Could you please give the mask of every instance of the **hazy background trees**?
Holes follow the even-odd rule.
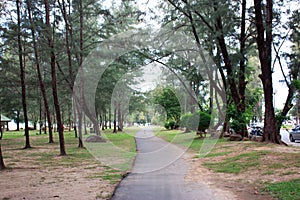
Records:
[[[154,110],[147,112],[146,108],[151,99],[152,94],[133,88],[135,77],[142,76],[143,72],[137,69],[151,62],[160,64],[185,78],[195,94],[189,99],[190,107],[173,116],[174,120],[179,122],[181,115],[200,111],[210,112],[209,87],[197,72],[197,67],[191,63],[161,50],[145,49],[124,55],[114,62],[104,73],[96,92],[96,116],[92,116],[85,107],[72,110],[73,101],[80,101],[84,104],[85,98],[79,95],[80,99],[71,100],[75,78],[87,56],[106,39],[125,31],[150,25],[157,28],[161,26],[176,30],[180,30],[191,36],[196,43],[209,53],[217,66],[227,93],[227,113],[223,131],[227,131],[230,123],[239,124],[236,131],[243,136],[247,136],[246,126],[255,116],[259,119],[264,118],[265,127],[264,140],[268,142],[280,143],[279,133],[282,122],[287,118],[289,110],[298,103],[297,96],[299,89],[299,11],[291,9],[297,5],[297,0],[290,0],[285,4],[280,1],[242,0],[195,1],[177,0],[160,1],[155,3],[148,1],[144,2],[147,8],[142,8],[141,3],[137,1],[115,1],[115,5],[108,1],[82,0],[53,1],[28,0],[8,1],[0,3],[1,26],[0,33],[1,40],[0,67],[0,111],[18,122],[25,122],[29,121],[42,126],[49,135],[49,143],[54,142],[51,130],[59,132],[61,155],[65,155],[63,129],[63,125],[74,128],[80,137],[89,125],[99,136],[101,129],[110,128],[114,123],[114,131],[122,130],[126,117],[130,116],[131,122],[140,115],[144,118],[158,117]],[[276,113],[273,103],[273,94],[272,75],[275,69],[283,72],[283,79],[289,90],[284,108]],[[162,93],[155,101],[166,107],[168,115],[179,105],[167,106],[169,98],[165,98],[166,93]],[[125,90],[113,92],[114,87],[125,75],[127,79],[123,85]],[[26,137],[25,147],[30,148],[28,125],[24,129]],[[121,103],[126,100],[130,102],[129,110],[124,109]],[[79,136],[79,146],[84,146]],[[134,96],[128,100],[128,94]]]

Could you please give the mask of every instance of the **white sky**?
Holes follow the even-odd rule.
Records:
[[[284,80],[278,61],[275,65],[274,69],[273,78],[273,87],[274,99],[275,107],[279,109],[282,109],[284,105],[286,98],[288,94],[288,89],[285,83],[281,82],[278,82]],[[285,4],[285,8],[289,8],[293,11],[294,10],[299,10],[300,8],[300,0],[294,2],[292,2],[288,4],[288,3]],[[292,44],[288,41],[289,40],[285,41],[281,49],[281,52],[289,52],[291,48],[290,48]],[[285,73],[286,77],[288,75],[287,62],[286,64],[284,58],[281,58],[281,61],[286,74]],[[281,19],[283,23],[287,22],[288,20],[287,18],[283,18]],[[275,58],[275,54],[274,53],[273,58],[274,59]]]
[[[136,70],[139,70],[143,72],[143,75],[140,77],[136,78],[136,80],[137,82],[138,80],[139,84],[132,85],[131,87],[140,91],[143,92],[149,91],[155,89],[157,85],[159,85],[162,81],[162,69],[160,64],[155,63],[151,63]]]

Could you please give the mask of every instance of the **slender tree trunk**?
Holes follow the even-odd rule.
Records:
[[[72,123],[71,120],[71,113],[69,108],[68,110],[68,119],[69,131],[71,131],[72,124],[70,123]]]
[[[117,108],[114,108],[114,115],[113,128],[113,133],[117,133],[117,124],[116,119],[117,121],[116,117],[117,119]]]
[[[63,17],[65,24],[65,41],[66,47],[68,58],[69,69],[70,85],[72,91],[73,89],[73,85],[74,81],[73,74],[73,66],[72,61],[71,50],[69,42],[70,24],[69,20],[68,20],[66,8],[64,0],[62,0],[62,3],[59,2],[61,1],[58,1],[59,5],[60,5],[63,16]]]
[[[240,98],[240,107],[238,111],[239,111],[241,116],[245,113],[246,107],[245,98],[246,80],[245,82],[246,64],[245,50],[246,38],[246,0],[242,0],[242,13],[241,24],[240,43],[240,64],[239,62],[240,67],[239,72],[239,79],[238,86]],[[242,137],[248,137],[248,134],[246,125],[246,121],[243,121],[244,125],[245,125],[241,131],[240,129]]]
[[[121,111],[121,107],[119,102],[118,104],[118,115],[117,113],[118,119],[118,131],[122,132],[122,126]]]
[[[88,134],[87,129],[86,117],[85,114],[83,120],[84,118],[84,134],[87,135]]]
[[[17,117],[16,121],[17,127],[17,131],[20,131],[20,112],[21,111],[17,110]]]
[[[111,108],[109,108],[109,114],[108,119],[109,117],[108,121],[109,119],[109,129],[113,128],[111,126]]]
[[[6,168],[4,162],[2,154],[1,141],[0,139],[0,170],[4,170]],[[3,131],[1,130],[0,130],[1,132]]]
[[[101,116],[102,130],[105,130],[105,114],[104,113],[106,112],[103,112]]]
[[[2,126],[1,121],[1,113],[0,116],[0,170],[4,170],[6,168],[4,162],[2,154],[1,142],[3,134]]]
[[[50,50],[51,73],[52,83],[51,81],[52,87],[52,91],[56,115],[57,125],[59,137],[60,149],[60,154],[61,156],[65,156],[66,154],[64,138],[62,121],[61,119],[61,115],[59,102],[57,90],[56,70],[56,60],[54,50],[53,37],[51,33],[50,16],[50,9],[48,0],[44,0],[45,9],[46,17],[47,35],[49,48]]]
[[[79,137],[77,135],[77,104],[75,99],[73,99],[74,109],[73,109],[74,123],[74,128],[75,138]]]
[[[82,0],[79,0],[79,18],[80,28],[79,33],[80,37],[79,40],[80,50],[79,57],[80,79],[80,111],[78,116],[79,118],[79,123],[81,127],[79,127],[79,143],[78,147],[81,148],[83,147],[82,136],[82,119],[83,115],[82,110],[84,102],[83,88],[84,88],[83,72],[83,68],[82,64],[83,60],[83,15],[82,4]]]
[[[29,0],[26,0],[27,4],[28,14],[31,25],[30,28],[31,28],[31,32],[33,43],[34,52],[36,65],[39,82],[42,95],[44,103],[45,110],[47,118],[49,130],[49,143],[54,143],[52,129],[51,118],[48,101],[46,91],[45,85],[43,81],[41,72],[40,65],[39,57],[37,48],[36,39],[34,31],[32,18],[31,9],[31,5]],[[46,128],[46,123],[45,125],[45,130]]]
[[[280,144],[280,136],[277,132],[275,113],[273,103],[273,97],[272,74],[272,40],[273,42],[272,33],[273,6],[273,0],[267,0],[266,9],[266,22],[263,21],[262,6],[263,3],[262,0],[254,0],[255,16],[255,23],[257,31],[257,37],[256,39],[258,47],[260,63],[262,72],[260,76],[263,86],[264,95],[265,103],[265,108],[263,142],[270,142]]]
[[[28,122],[27,108],[26,95],[25,75],[25,67],[23,61],[23,52],[21,38],[21,21],[20,0],[16,0],[17,13],[18,23],[18,28],[17,26],[18,32],[18,42],[19,56],[20,74],[21,79],[22,97],[22,102],[24,119],[25,127],[25,149],[27,148],[31,148],[30,143],[29,135]]]
[[[105,118],[104,121],[105,125],[104,123],[105,129],[107,129],[107,113],[105,111],[104,118]]]
[[[42,106],[41,99],[39,99],[39,132],[40,136],[42,133],[42,129],[43,125],[42,120]]]
[[[78,113],[78,135],[79,133],[78,137],[79,135],[78,140],[78,148],[83,148],[84,146],[83,147],[82,134],[83,125],[82,127],[83,115],[82,117],[83,113],[81,109],[81,111],[79,109]],[[80,109],[82,108],[78,108]]]

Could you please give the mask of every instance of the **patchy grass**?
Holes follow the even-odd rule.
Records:
[[[286,176],[298,174],[298,172],[296,171],[289,171],[287,172],[281,173],[280,176]]]
[[[225,156],[233,152],[231,151],[224,151],[224,152],[210,153],[205,156],[206,157],[212,157]]]
[[[134,135],[137,133],[138,129],[135,128],[131,129],[127,129],[122,132],[112,133],[112,130],[107,130],[103,136],[105,138],[106,142],[97,143],[93,142],[85,143],[85,145],[90,153],[98,160],[102,163],[106,165],[126,172],[131,169],[136,153],[136,147]],[[87,135],[83,137],[87,137]]]
[[[119,180],[123,177],[122,174],[107,174],[100,177],[104,180],[108,180],[112,183],[110,184],[114,184],[118,182],[119,182]]]
[[[162,131],[158,132],[156,135],[161,138],[167,141],[177,145],[180,145],[184,147],[188,147],[191,151],[198,152],[200,151],[204,143],[209,146],[213,146],[217,143],[222,143],[226,141],[226,139],[220,139],[210,138],[210,134],[207,134],[205,139],[199,139],[199,138],[196,134],[196,132],[191,131],[193,132],[186,133],[181,130],[170,130],[162,129]]]
[[[211,163],[209,162],[205,163],[204,165],[213,170],[216,172],[230,173],[234,173],[238,174],[239,173],[243,170],[244,171],[246,171],[253,167],[257,166],[260,164],[258,160],[260,156],[260,152],[252,152],[250,153],[240,154],[235,156],[226,158],[226,160],[222,162]]]
[[[299,200],[300,194],[300,179],[293,179],[293,180],[276,183],[268,183],[266,187],[265,188],[266,191],[270,192],[272,196],[281,200]]]

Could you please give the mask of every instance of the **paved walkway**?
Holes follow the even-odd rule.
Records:
[[[223,200],[228,198],[222,197],[215,191],[213,191],[204,183],[193,183],[185,181],[184,178],[188,171],[189,165],[181,155],[184,153],[184,150],[163,140],[154,136],[151,126],[140,131],[136,136],[136,138],[138,153],[132,171],[120,184],[111,200],[186,200],[219,200],[217,199]]]

